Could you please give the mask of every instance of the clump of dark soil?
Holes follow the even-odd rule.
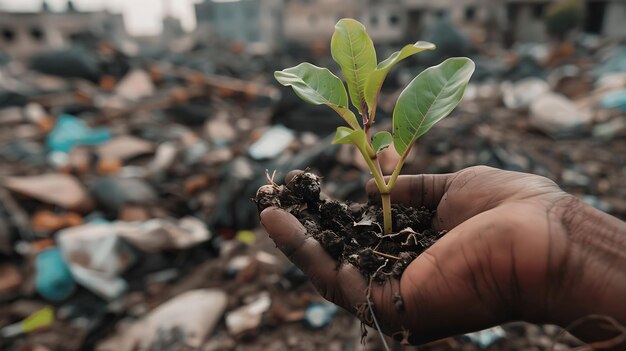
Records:
[[[349,262],[359,268],[364,275],[380,281],[390,278],[399,278],[407,266],[421,253],[436,242],[445,232],[432,229],[432,221],[435,211],[424,208],[416,208],[397,205],[392,205],[393,227],[394,234],[383,235],[383,218],[382,209],[377,205],[343,203],[333,200],[320,200],[320,178],[311,173],[305,172],[294,177],[286,186],[268,185],[261,187],[257,193],[256,200],[259,211],[271,206],[283,208],[293,214],[305,227],[308,233],[320,243],[333,258],[340,262]]]

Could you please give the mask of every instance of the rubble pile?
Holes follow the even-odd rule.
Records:
[[[325,192],[337,198],[364,201],[365,167],[350,146],[331,145],[328,138],[339,120],[324,109],[302,104],[273,84],[271,71],[299,60],[285,55],[270,58],[192,46],[184,53],[127,55],[103,42],[91,51],[73,50],[41,54],[29,62],[10,61],[0,67],[0,271],[0,350],[27,350],[334,350],[375,349],[375,341],[363,347],[359,322],[316,294],[304,275],[278,252],[259,226],[256,207],[250,199],[266,180],[265,171],[277,170],[278,177],[293,169],[310,168],[325,177]],[[558,56],[561,50],[521,46],[508,51],[492,49],[474,53],[479,78],[472,83],[457,113],[442,122],[421,140],[408,160],[405,173],[444,173],[479,164],[544,175],[591,205],[624,219],[626,210],[626,47],[612,44],[578,45],[572,53]],[[424,348],[431,350],[500,348],[564,350],[579,343],[550,326],[513,325],[445,340]],[[391,110],[403,82],[420,69],[420,61],[414,61],[391,75],[381,97],[380,127],[389,127]],[[380,155],[384,171],[395,164],[392,149]]]

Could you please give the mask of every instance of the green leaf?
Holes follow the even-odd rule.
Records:
[[[375,49],[372,41],[361,22],[351,19],[342,19],[335,25],[335,31],[331,40],[331,53],[333,58],[340,66],[347,82],[350,98],[352,103],[361,114],[366,110],[366,103],[364,95],[366,82],[369,76],[374,71],[377,62]]]
[[[342,81],[326,68],[321,68],[306,62],[294,67],[285,69],[281,71],[276,71],[274,75],[277,81],[284,86],[291,86],[296,94],[303,100],[309,103],[317,105],[327,105],[337,112],[353,129],[360,129],[358,121],[355,115],[348,109],[348,99],[346,91]]]
[[[393,66],[402,60],[413,55],[426,50],[433,50],[437,47],[429,42],[419,41],[414,44],[406,45],[399,51],[397,51],[392,54],[386,59],[378,64],[376,68],[370,75],[365,86],[365,99],[369,109],[369,114],[372,115],[373,109],[376,105],[376,101],[386,76]]]
[[[389,132],[385,131],[381,131],[381,132],[376,133],[372,139],[372,146],[375,151],[377,154],[379,153],[390,145],[392,141],[392,136]]]
[[[352,144],[356,145],[360,149],[366,150],[367,138],[365,133],[362,129],[356,130],[341,126],[337,128],[335,136],[331,144]]]
[[[468,58],[451,58],[436,66],[428,68],[418,75],[404,90],[400,95],[393,112],[393,139],[396,150],[402,155],[419,137],[425,133],[437,122],[448,115],[458,104],[462,98],[466,87],[475,69],[475,63]]]

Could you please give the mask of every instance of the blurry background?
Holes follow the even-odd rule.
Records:
[[[405,173],[445,173],[480,164],[544,175],[589,204],[626,220],[626,3],[622,0],[394,0],[204,0],[108,0],[0,0],[0,303],[0,350],[381,350],[380,338],[371,329],[363,345],[358,321],[319,298],[304,276],[279,253],[259,226],[256,206],[251,200],[259,186],[267,182],[265,172],[277,170],[277,182],[288,170],[310,168],[324,177],[323,191],[336,198],[364,202],[363,186],[368,179],[367,169],[350,146],[331,145],[329,137],[340,121],[330,109],[308,105],[273,80],[273,71],[308,61],[340,73],[330,56],[329,43],[336,21],[347,16],[361,20],[373,38],[380,61],[405,44],[423,40],[435,43],[439,49],[404,60],[388,76],[382,93],[376,128],[389,129],[394,102],[402,89],[418,72],[451,56],[470,56],[478,67],[460,107],[419,140],[404,169]],[[426,350],[567,350],[581,344],[557,327],[517,323],[452,338],[420,348]],[[381,157],[383,169],[389,174],[397,157],[389,148]]]

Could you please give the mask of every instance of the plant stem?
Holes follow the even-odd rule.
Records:
[[[374,163],[374,161],[366,150],[359,148],[359,149],[369,168],[374,178],[375,182],[381,193],[387,192],[387,186],[383,178],[383,174],[379,171],[379,167]]]
[[[385,235],[391,234],[393,229],[392,222],[391,196],[389,192],[381,192],[381,198],[383,215],[384,223],[384,229],[383,231]]]
[[[401,170],[412,147],[413,146],[409,146],[402,155],[400,160],[396,166],[389,180],[386,185],[389,190],[393,189],[393,187],[394,187]]]
[[[384,222],[383,226],[384,230],[384,234],[390,234],[392,231],[392,221],[390,189],[385,182],[379,163],[374,152],[372,157],[370,152],[371,146],[368,142],[365,147],[358,147],[358,148],[366,162],[374,178],[376,184],[381,194],[381,198]]]

